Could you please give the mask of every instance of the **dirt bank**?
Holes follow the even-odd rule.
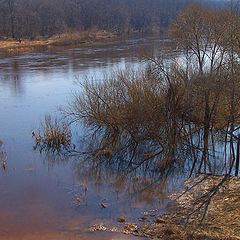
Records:
[[[18,41],[12,40],[0,40],[0,58],[11,56],[20,55],[26,52],[33,52],[45,50],[54,48],[58,47],[69,46],[74,46],[81,45],[85,43],[100,41],[105,41],[111,39],[111,40],[117,38],[117,36],[109,32],[104,31],[92,32],[87,31],[83,32],[74,32],[70,33],[58,34],[48,39],[39,38],[39,39],[33,41],[29,40],[19,39]]]
[[[123,223],[122,226],[114,227],[109,227],[101,225],[102,224],[94,226],[89,230],[98,230],[118,232],[156,239],[190,239],[208,239],[235,240],[240,239],[240,179],[236,177],[204,175],[200,175],[194,179],[190,179],[185,183],[186,188],[183,192],[169,196],[175,202],[169,206],[166,213],[156,216],[154,220],[142,223],[138,222],[134,223]]]

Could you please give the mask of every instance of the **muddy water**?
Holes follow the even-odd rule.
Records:
[[[153,36],[105,43],[98,43],[72,49],[60,49],[50,52],[33,53],[15,57],[0,59],[0,139],[3,143],[0,147],[6,156],[6,169],[0,169],[0,239],[60,239],[138,239],[126,235],[98,232],[91,233],[87,231],[88,227],[99,222],[111,225],[118,225],[116,218],[123,215],[130,221],[135,221],[142,216],[143,212],[150,209],[158,209],[158,212],[163,211],[168,201],[166,197],[167,193],[175,188],[177,184],[168,184],[159,181],[156,175],[137,173],[141,175],[141,182],[133,176],[127,175],[122,171],[118,171],[107,165],[92,169],[90,164],[78,164],[78,159],[70,159],[59,156],[55,158],[33,150],[34,142],[31,135],[32,131],[38,129],[41,120],[47,114],[51,113],[58,114],[57,107],[65,105],[71,100],[72,92],[79,88],[75,81],[83,79],[87,76],[93,76],[98,79],[102,79],[104,74],[118,68],[122,68],[126,65],[139,67],[143,64],[139,57],[139,51],[146,50],[154,50],[163,46],[165,41],[158,36]],[[107,204],[107,208],[102,208],[100,202]],[[76,198],[81,198],[81,204],[77,203]],[[78,136],[74,135],[74,141],[78,142]],[[83,129],[77,129],[80,136]],[[86,190],[83,185],[88,186]]]

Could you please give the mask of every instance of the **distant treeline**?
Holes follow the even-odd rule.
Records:
[[[0,0],[0,37],[21,38],[26,38],[33,39],[37,36],[49,37],[55,34],[66,32],[70,30],[78,31],[91,30],[104,30],[119,33],[134,31],[144,32],[153,30],[153,28],[159,29],[163,27],[167,27],[172,18],[176,16],[180,9],[184,8],[193,0]]]

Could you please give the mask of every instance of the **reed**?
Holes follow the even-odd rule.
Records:
[[[41,129],[40,129],[38,134],[36,134],[33,130],[32,135],[35,140],[36,144],[36,148],[40,146],[40,149],[45,149],[50,150],[48,149],[57,150],[61,150],[62,148],[66,148],[70,146],[71,144],[71,138],[72,136],[71,131],[67,124],[64,122],[62,122],[56,118],[53,119],[50,115],[47,115],[41,125]]]

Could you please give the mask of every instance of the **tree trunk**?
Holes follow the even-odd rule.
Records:
[[[206,103],[205,104],[205,109],[204,124],[204,128],[203,145],[204,143],[203,150],[202,158],[201,160],[198,172],[200,173],[202,166],[203,163],[204,165],[204,173],[206,173],[206,167],[208,151],[208,144],[210,128],[210,113],[209,100],[209,96],[207,92],[205,99]]]
[[[15,33],[14,18],[14,11],[13,2],[12,0],[8,0],[8,5],[10,17],[10,21],[11,31],[12,38],[15,38]]]
[[[237,147],[236,158],[236,165],[235,172],[235,176],[238,176],[239,168],[240,155],[239,157],[240,153],[240,135],[238,135]]]

